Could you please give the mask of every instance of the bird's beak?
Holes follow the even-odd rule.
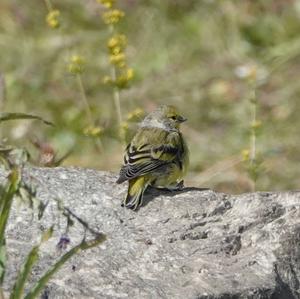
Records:
[[[178,118],[178,122],[180,122],[181,123],[186,121],[187,119],[187,118],[180,116]]]

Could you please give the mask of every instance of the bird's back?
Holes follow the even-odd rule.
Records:
[[[161,128],[145,127],[141,127],[133,138],[131,142],[131,146],[139,147],[147,145],[150,147],[154,147],[165,143],[167,137],[170,133],[170,132]]]

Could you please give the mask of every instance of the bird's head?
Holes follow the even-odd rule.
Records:
[[[172,131],[173,130],[179,130],[180,126],[181,123],[187,120],[186,118],[179,114],[179,113],[175,107],[170,105],[162,105],[152,112],[147,116],[146,117],[142,123],[143,128],[144,127],[158,127],[163,129]]]

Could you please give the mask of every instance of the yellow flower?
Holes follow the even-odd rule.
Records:
[[[242,153],[243,161],[249,161],[250,157],[250,151],[248,149],[244,149],[243,151],[242,149]]]
[[[125,15],[126,14],[122,11],[117,9],[113,9],[103,13],[103,19],[105,24],[115,24],[119,22]]]
[[[72,55],[70,59],[70,64],[69,62],[68,68],[69,72],[73,74],[79,74],[83,72],[84,68],[85,61],[83,57],[78,55]]]
[[[97,2],[101,4],[107,8],[111,8],[115,2],[115,0],[97,0]]]
[[[103,79],[103,83],[106,84],[111,84],[113,80],[112,79],[110,76],[105,76]]]
[[[124,130],[128,130],[129,128],[129,126],[127,122],[122,122],[121,125],[121,129]]]
[[[72,55],[71,58],[71,62],[75,64],[79,64],[81,65],[85,63],[85,61],[83,57],[78,55]]]
[[[262,126],[262,122],[257,120],[258,121],[255,121],[251,124],[251,128],[255,130],[261,127]]]
[[[46,19],[46,21],[49,27],[55,29],[59,27],[60,25],[59,19],[60,15],[60,11],[58,10],[52,10],[47,14]]]
[[[87,136],[95,137],[99,137],[103,132],[103,128],[98,126],[99,127],[95,126],[90,126],[84,129],[84,134]]]
[[[127,119],[128,121],[132,121],[136,119],[139,119],[144,116],[144,112],[141,108],[137,108],[131,112],[127,114]]]
[[[124,88],[128,87],[129,81],[131,81],[133,78],[134,74],[133,69],[130,68],[126,70],[120,75],[118,77],[115,84],[120,88]]]
[[[111,53],[114,55],[116,55],[122,52],[122,48],[118,46],[116,47],[115,47],[111,49]]]
[[[113,48],[117,46],[118,44],[118,39],[115,37],[111,37],[108,41],[108,42],[107,44],[108,48]]]
[[[126,139],[126,137],[129,131],[129,126],[128,122],[122,122],[120,125],[119,130],[119,134],[120,138],[124,139],[125,141]]]
[[[127,44],[127,39],[125,35],[121,34],[117,34],[113,36],[112,36],[108,41],[107,45],[109,49],[114,49],[112,48],[118,47],[125,48]]]
[[[125,55],[124,53],[120,53],[116,55],[111,55],[110,57],[110,61],[111,63],[120,67],[124,67],[125,65]]]
[[[132,68],[128,68],[126,73],[127,79],[128,81],[132,80],[134,76],[134,72]]]

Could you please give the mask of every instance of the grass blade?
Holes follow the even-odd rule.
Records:
[[[28,256],[25,263],[22,268],[17,278],[11,294],[9,299],[21,299],[23,295],[24,291],[24,287],[29,275],[30,275],[33,266],[36,262],[38,259],[38,253],[40,245],[38,245],[33,247],[28,255]]]
[[[8,180],[9,180],[5,189],[0,199],[0,286],[2,286],[4,278],[6,265],[6,252],[5,235],[5,231],[7,222],[10,212],[13,198],[19,187],[20,177],[19,173],[17,169],[13,169],[10,174]]]
[[[103,234],[99,234],[96,238],[90,241],[87,241],[83,240],[80,244],[76,246],[71,249],[66,253],[52,266],[50,270],[49,270],[40,278],[36,284],[29,292],[24,298],[25,299],[32,299],[37,298],[38,294],[39,295],[50,279],[61,267],[63,265],[72,257],[76,254],[83,250],[85,250],[96,246],[100,244],[106,240],[106,236]]]
[[[36,246],[33,247],[28,255],[26,260],[22,268],[19,273],[10,296],[10,299],[19,299],[23,298],[25,284],[31,272],[32,268],[37,261],[39,257],[39,249],[42,243],[43,243],[49,240],[53,234],[53,227],[50,227],[49,229],[44,232],[41,238],[40,244]]]
[[[14,120],[25,119],[33,119],[41,121],[47,125],[55,126],[54,125],[54,124],[38,116],[33,115],[24,113],[0,113],[0,123],[4,121]]]
[[[4,279],[4,278],[6,267],[6,248],[5,239],[4,239],[2,244],[0,244],[0,290]],[[1,299],[1,296],[0,298]]]

